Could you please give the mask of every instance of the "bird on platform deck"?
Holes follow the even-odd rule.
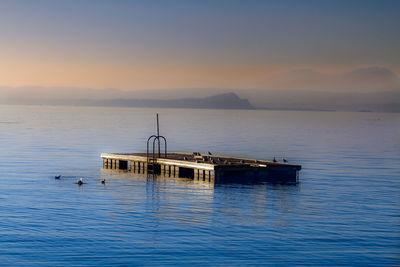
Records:
[[[284,158],[283,157],[283,162],[285,163],[289,162]]]
[[[80,178],[77,182],[78,185],[80,186],[84,184],[83,179],[84,178]]]
[[[243,164],[244,164],[244,160],[240,160],[240,163]]]
[[[106,182],[105,178],[104,180],[103,178],[100,182],[102,183],[100,184],[105,184]]]
[[[56,179],[60,179],[61,177],[61,175],[57,175],[53,177]]]
[[[273,161],[273,162],[277,162],[276,158],[274,156]]]
[[[216,164],[216,161],[213,159],[211,159],[211,163],[214,164]]]
[[[182,159],[187,160],[188,160],[188,158],[186,156]]]
[[[228,160],[226,160],[225,159],[224,164],[228,164]]]
[[[208,150],[208,155],[212,155],[213,154],[209,151]]]

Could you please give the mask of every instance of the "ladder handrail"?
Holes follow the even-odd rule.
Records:
[[[148,164],[150,161],[149,144],[153,138],[153,148],[151,161],[152,159],[153,163],[156,162],[156,158],[155,154],[156,151],[155,144],[157,140],[158,148],[158,158],[161,158],[161,140],[165,141],[164,142],[164,157],[167,158],[167,141],[165,137],[160,135],[159,134],[159,121],[158,112],[157,115],[157,135],[151,135],[147,140],[147,148],[146,152],[147,162]]]

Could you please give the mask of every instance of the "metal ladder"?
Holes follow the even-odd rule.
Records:
[[[161,140],[165,141],[164,142],[164,158],[167,158],[167,141],[165,137],[164,136],[160,136],[159,131],[159,119],[158,112],[156,117],[157,121],[157,135],[153,135],[148,138],[147,143],[146,157],[147,159],[147,170],[148,174],[152,174],[155,175],[155,170],[157,163],[157,159],[162,157],[161,156]],[[152,140],[152,153],[149,153],[149,145]],[[157,142],[157,147],[156,145]]]

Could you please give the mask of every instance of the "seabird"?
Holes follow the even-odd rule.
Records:
[[[188,158],[186,156],[182,159],[187,160],[188,160]]]
[[[77,183],[80,187],[84,182],[83,183],[83,178],[80,178],[77,182]]]
[[[61,177],[61,175],[57,175],[53,178],[58,179],[62,178]]]
[[[288,161],[284,158],[283,157],[283,162],[287,163]]]
[[[276,158],[274,156],[273,161],[273,162],[277,162]]]
[[[101,184],[105,184],[105,179],[102,179],[101,182]]]
[[[209,151],[208,150],[208,155],[212,155],[213,154]]]
[[[243,164],[244,164],[244,160],[240,160],[240,163]]]

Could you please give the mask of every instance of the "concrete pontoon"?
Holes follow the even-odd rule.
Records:
[[[287,184],[297,184],[299,180],[300,165],[289,164],[285,162],[270,161],[239,158],[217,155],[211,155],[210,151],[206,155],[202,155],[198,152],[188,153],[167,153],[167,139],[159,134],[159,122],[157,113],[157,135],[150,136],[147,141],[147,149],[146,153],[106,153],[101,154],[103,161],[103,168],[123,170],[150,176],[160,176],[186,178],[213,183],[260,183],[265,182]],[[164,151],[160,150],[164,147]]]
[[[152,176],[162,175],[168,177],[190,178],[190,179],[206,181],[213,183],[256,183],[265,182],[287,184],[295,184],[299,182],[299,176],[298,174],[301,169],[300,165],[269,161],[245,159],[215,155],[206,155],[204,156],[186,153],[169,153],[164,157],[148,159],[147,153],[134,153],[130,154],[114,153],[104,153],[100,155],[103,159],[103,167],[107,169],[116,169],[129,171],[134,173],[145,174]]]

